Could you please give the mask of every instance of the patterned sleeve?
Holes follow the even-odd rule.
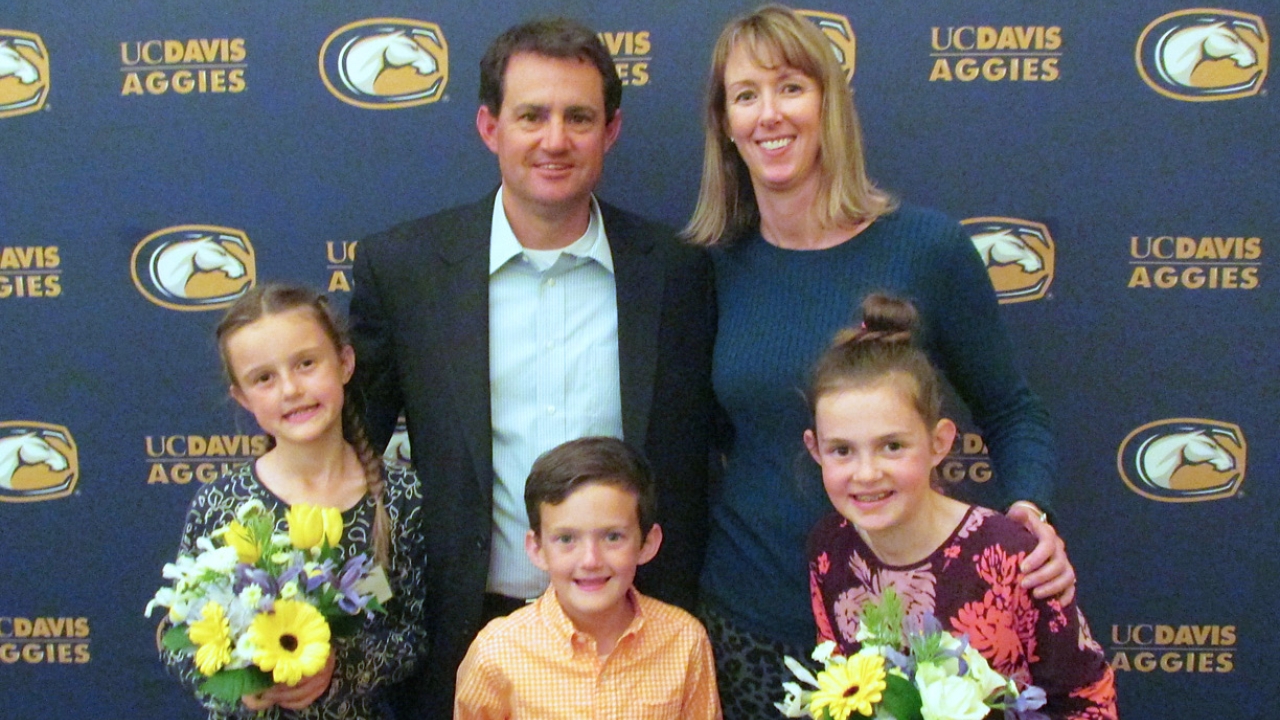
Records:
[[[827,530],[831,525],[829,516],[816,524],[808,538],[807,553],[809,560],[809,579],[812,611],[817,629],[817,644],[828,641],[837,641],[830,618],[827,612],[823,589],[825,577],[830,569],[830,553],[832,549],[832,539]]]
[[[1065,606],[1055,599],[1036,602],[1039,615],[1035,631],[1036,647],[1031,665],[1032,682],[1046,692],[1050,717],[1066,720],[1116,720],[1117,714],[1113,670],[1106,661],[1103,649],[1093,638],[1088,624],[1075,601]]]
[[[1064,606],[1056,599],[1040,600],[1021,584],[1025,576],[1018,566],[1035,547],[1036,537],[1015,522],[991,510],[977,507],[957,532],[957,552],[946,552],[947,563],[938,573],[938,602],[948,607],[945,621],[954,635],[965,634],[971,646],[986,658],[994,670],[1018,681],[1019,685],[1034,684],[1046,693],[1047,703],[1040,711],[1054,720],[1115,720],[1114,678],[1100,645],[1094,641],[1075,603]]]
[[[388,468],[386,475],[387,509],[393,528],[393,567],[388,574],[394,596],[386,603],[386,614],[376,614],[368,620],[357,636],[335,640],[336,663],[330,688],[320,702],[341,705],[346,697],[366,697],[379,689],[402,680],[414,671],[427,648],[424,611],[426,566],[421,534],[415,531],[419,523],[422,503],[421,489],[413,470]]]

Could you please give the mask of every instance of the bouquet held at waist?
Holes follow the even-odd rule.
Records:
[[[385,584],[381,569],[362,552],[344,561],[339,546],[344,526],[339,510],[297,503],[286,510],[284,531],[277,531],[277,518],[258,500],[249,500],[236,509],[235,520],[195,542],[196,554],[181,554],[176,562],[165,564],[162,576],[173,584],[158,590],[146,609],[147,617],[157,605],[168,608],[166,620],[172,626],[163,634],[163,646],[170,651],[193,656],[195,668],[205,677],[198,691],[229,702],[238,702],[243,695],[258,693],[277,683],[293,685],[322,671],[330,655],[332,638],[353,635],[368,614],[383,610],[372,588]]]

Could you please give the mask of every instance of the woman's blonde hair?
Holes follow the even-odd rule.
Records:
[[[239,382],[230,363],[226,343],[235,332],[262,318],[300,308],[309,312],[338,352],[350,344],[344,323],[332,309],[325,296],[305,286],[270,283],[251,288],[231,306],[217,326],[215,333],[224,372],[230,383],[237,386]],[[360,392],[349,381],[344,388],[344,402],[341,415],[343,437],[355,450],[364,472],[367,490],[374,501],[375,513],[373,525],[374,560],[385,567],[389,558],[390,534],[390,519],[385,506],[381,459],[374,450],[365,429]],[[274,447],[276,438],[269,436],[268,449]]]
[[[704,164],[697,206],[682,235],[694,244],[709,245],[731,241],[753,228],[758,221],[758,208],[746,165],[730,140],[724,79],[728,58],[733,48],[741,46],[762,66],[770,69],[782,66],[794,68],[816,81],[821,92],[820,184],[818,205],[813,209],[823,227],[850,225],[874,219],[896,208],[896,200],[875,186],[866,173],[860,125],[847,82],[826,37],[817,26],[783,5],[768,5],[728,23],[715,44],[707,89],[704,122]]]

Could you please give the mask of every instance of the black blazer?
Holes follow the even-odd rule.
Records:
[[[415,718],[451,718],[455,672],[478,629],[489,564],[493,485],[488,348],[489,237],[495,194],[477,202],[411,221],[358,242],[350,313],[357,360],[356,381],[363,390],[370,435],[376,448],[385,446],[403,409],[416,466],[426,500],[423,518],[430,595],[425,605],[432,649],[405,691]],[[637,582],[643,592],[692,610],[705,548],[708,519],[707,483],[714,402],[710,374],[716,316],[710,262],[704,251],[680,243],[671,230],[601,202],[601,210],[615,268],[624,439],[645,452],[658,479],[658,521],[664,529],[664,543],[655,560],[640,569]]]

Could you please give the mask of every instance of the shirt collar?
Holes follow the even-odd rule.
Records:
[[[503,209],[503,188],[500,187],[496,195],[491,224],[489,274],[492,275],[513,259],[522,255],[524,249],[515,235]],[[614,270],[612,257],[599,205],[593,194],[590,199],[591,209],[588,228],[582,236],[564,249],[564,253],[595,261],[612,274]]]
[[[537,611],[558,636],[563,639],[565,648],[571,655],[579,643],[585,644],[590,643],[594,651],[594,642],[584,633],[578,631],[558,601],[553,585],[548,588],[536,602]],[[644,613],[636,591],[634,587],[628,589],[626,598],[634,610],[634,615],[629,625],[619,638],[619,645],[625,637],[641,633],[644,623]],[[580,635],[582,640],[574,641]]]

